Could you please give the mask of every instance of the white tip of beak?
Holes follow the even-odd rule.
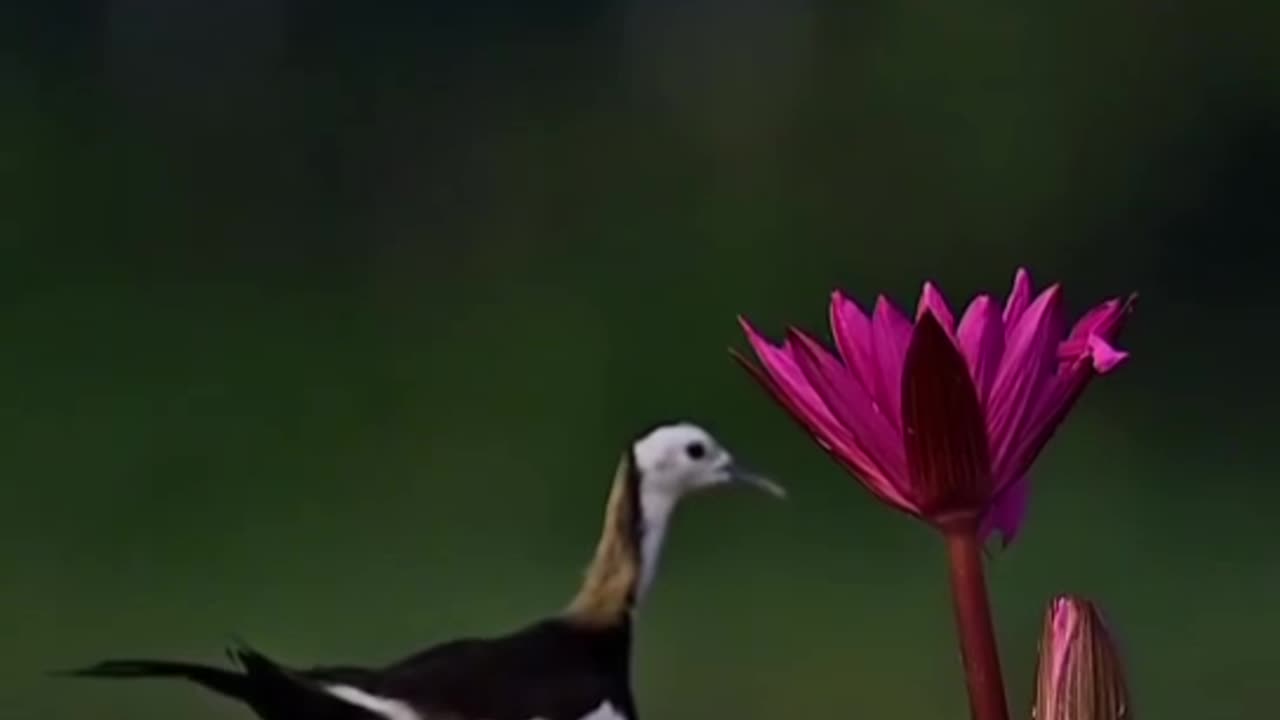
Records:
[[[731,470],[731,475],[733,482],[752,486],[780,499],[786,499],[787,491],[782,487],[768,478],[735,465]]]

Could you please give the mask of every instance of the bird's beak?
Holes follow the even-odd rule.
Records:
[[[761,490],[780,499],[785,499],[788,495],[784,488],[766,477],[735,463],[729,467],[729,474],[732,482],[748,485]]]

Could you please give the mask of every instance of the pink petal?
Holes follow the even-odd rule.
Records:
[[[786,346],[776,347],[752,327],[746,318],[740,318],[740,323],[754,351],[767,375],[757,374],[758,379],[765,381],[766,387],[783,406],[792,411],[811,432],[821,435],[826,441],[841,448],[851,444],[848,433],[843,429],[811,386],[804,374],[795,361],[793,350]]]
[[[1069,335],[1069,339],[1079,339],[1095,334],[1110,336],[1118,324],[1127,306],[1118,299],[1111,299],[1091,309],[1082,316],[1073,327]]]
[[[1018,322],[1030,303],[1033,289],[1029,273],[1025,268],[1018,268],[1015,273],[1015,277],[1012,289],[1005,306],[1003,317],[1003,321],[1006,328],[1012,327]]]
[[[923,286],[917,309],[917,322],[926,311],[930,311],[948,335],[953,335],[955,326],[953,315],[944,297],[932,282],[925,282]]]
[[[1091,335],[1088,340],[1088,345],[1093,368],[1097,373],[1102,374],[1108,373],[1128,358],[1128,353],[1114,348],[1099,335]]]
[[[1067,339],[1059,347],[1058,354],[1060,359],[1067,363],[1083,355],[1091,355],[1090,338],[1096,335],[1109,343],[1117,337],[1125,319],[1131,312],[1136,296],[1131,296],[1124,301],[1113,299],[1094,307],[1077,321]]]
[[[1077,636],[1081,620],[1081,613],[1076,604],[1075,598],[1063,596],[1054,600],[1051,611],[1053,640],[1050,650],[1050,686],[1055,689],[1060,688],[1067,681],[1066,674],[1070,651],[1079,649]]]
[[[1112,371],[1128,357],[1128,353],[1115,349],[1109,341],[1118,334],[1127,315],[1131,312],[1136,297],[1132,296],[1123,302],[1113,300],[1094,308],[1076,323],[1070,339],[1060,344],[1058,350],[1059,364],[1056,375],[1046,386],[1033,411],[1019,432],[1013,447],[997,456],[995,460],[997,477],[1019,476],[1025,474],[1066,417],[1094,375]]]
[[[788,347],[775,348],[752,328],[744,317],[739,319],[765,369],[760,368],[732,349],[731,354],[747,371],[825,451],[854,476],[862,477],[869,464],[848,433],[830,414],[825,406],[808,385],[793,360],[794,350]],[[800,375],[800,383],[784,385],[782,380],[795,375]]]
[[[923,513],[942,526],[952,522],[977,522],[990,500],[992,471],[984,417],[965,359],[932,312],[926,310],[917,321],[905,358],[903,380],[904,440],[913,492]]]
[[[1088,362],[1079,361],[1070,368],[1058,372],[1037,400],[1033,411],[1010,446],[995,462],[997,477],[1018,477],[1028,473],[1032,464],[1065,418],[1093,374]]]
[[[1030,482],[1028,477],[1024,475],[1007,484],[996,496],[983,518],[979,537],[985,538],[995,531],[1000,533],[1002,546],[1007,547],[1016,537],[1019,531],[1029,503]]]
[[[882,294],[877,299],[872,320],[872,346],[877,373],[871,384],[875,389],[873,396],[882,412],[887,416],[893,427],[901,429],[901,386],[902,370],[906,349],[911,337],[912,325],[902,313]]]
[[[864,388],[818,341],[794,329],[788,335],[796,350],[794,354],[796,362],[828,409],[848,433],[859,455],[857,463],[864,470],[858,474],[868,488],[883,499],[913,514],[919,510],[907,480],[906,463],[900,435],[874,407]]]
[[[1127,353],[1116,350],[1095,334],[1089,341],[1089,353],[1070,362],[1063,362],[1037,402],[1035,409],[1021,430],[1013,447],[995,461],[997,477],[1015,476],[1025,474],[1074,406],[1095,375],[1111,371],[1128,357]]]
[[[844,365],[860,382],[868,394],[874,397],[875,382],[879,372],[874,356],[871,321],[859,306],[837,290],[832,295],[829,313],[832,333]]]
[[[890,480],[879,475],[877,469],[851,434],[831,413],[826,404],[813,388],[796,362],[798,353],[789,340],[780,348],[774,346],[751,326],[747,319],[740,317],[739,321],[765,370],[760,369],[734,351],[734,357],[814,439],[817,443],[853,475],[863,480],[863,484],[887,502],[905,512],[915,514],[914,505],[899,493],[879,494],[878,488],[895,487]],[[898,465],[905,468],[905,459]]]
[[[1025,436],[1026,429],[1057,367],[1057,345],[1062,333],[1060,288],[1056,284],[1044,291],[1026,310],[1015,325],[1007,328],[1006,348],[991,394],[987,410],[989,435],[998,482],[1002,484],[1016,479],[1009,472],[1008,462],[1016,444]]]
[[[810,386],[804,374],[795,362],[793,351],[784,344],[780,347],[775,346],[766,338],[755,330],[744,317],[741,323],[747,335],[749,342],[763,366],[790,398],[798,400],[807,408],[811,407],[815,410],[824,407]]]
[[[979,295],[970,303],[960,322],[957,341],[970,369],[980,399],[985,409],[998,371],[1004,350],[1005,330],[1000,308],[989,295]]]

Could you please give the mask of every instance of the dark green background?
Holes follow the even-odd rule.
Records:
[[[907,305],[927,277],[959,300],[982,288],[1003,293],[1017,264],[1064,283],[1074,313],[1102,297],[1140,290],[1142,303],[1122,341],[1133,362],[1095,385],[1037,465],[1033,505],[1023,538],[989,568],[1012,706],[1025,719],[1042,608],[1054,592],[1080,591],[1104,605],[1123,640],[1143,717],[1227,720],[1274,714],[1279,620],[1274,442],[1280,74],[1276,3],[996,3],[665,0],[607,3],[429,3],[345,9],[328,2],[13,2],[0,12],[0,682],[0,718],[246,718],[244,711],[176,683],[98,684],[48,680],[42,671],[124,653],[216,660],[232,632],[286,661],[382,661],[454,634],[503,631],[565,602],[590,552],[614,460],[631,433],[661,418],[693,417],[793,490],[786,505],[741,492],[697,499],[677,517],[659,583],[641,618],[635,682],[647,718],[962,718],[966,713],[938,542],[927,529],[877,505],[806,440],[727,358],[743,312],[775,334],[789,321],[820,331],[832,287],[869,301],[881,289]]]

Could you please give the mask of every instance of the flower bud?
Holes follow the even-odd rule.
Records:
[[[1053,600],[1046,614],[1036,677],[1036,700],[1032,715],[1033,720],[1133,720],[1122,662],[1101,617],[1092,603],[1074,596],[1062,596]]]

